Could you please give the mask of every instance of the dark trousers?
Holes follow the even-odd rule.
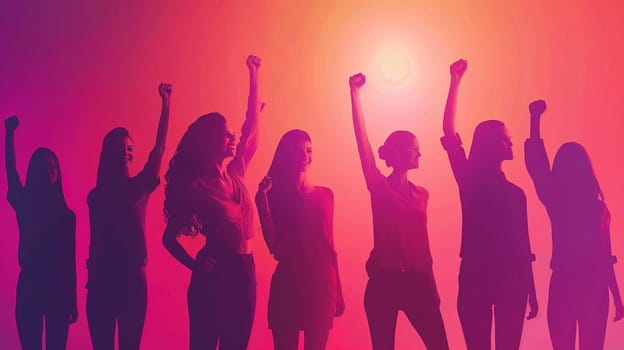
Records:
[[[188,301],[190,328],[190,350],[201,350],[216,349],[218,341],[220,350],[243,350],[247,348],[255,313],[256,293],[255,266],[252,255],[235,255],[216,259],[216,265],[208,272],[193,271],[188,291]]]
[[[46,341],[46,350],[64,350],[66,346],[69,324],[69,319],[70,313],[67,307],[62,307],[60,300],[54,300],[53,293],[49,290],[45,290],[34,280],[22,271],[19,277],[17,288],[16,306],[15,310],[16,314],[16,321],[21,345],[23,350],[42,350],[42,337],[44,321],[45,321]]]
[[[578,326],[579,344],[579,350],[598,350],[603,349],[604,345],[608,315],[609,298],[606,277],[599,272],[586,274],[582,273],[554,271],[551,277],[547,313],[548,325],[552,343],[554,350],[575,350],[577,328]]]
[[[139,350],[145,318],[147,305],[147,290],[145,270],[141,268],[133,271],[126,271],[116,278],[106,277],[90,274],[89,279],[87,298],[87,316],[92,343],[95,350],[114,350],[115,329],[116,325],[118,329],[119,350]]]
[[[519,348],[526,310],[528,294],[528,269],[502,274],[470,266],[462,261],[459,279],[459,290],[457,307],[461,325],[468,350],[491,350],[491,330],[493,313],[495,321],[495,342],[497,350],[514,350]]]
[[[439,307],[440,302],[432,272],[379,270],[377,271],[369,271],[369,279],[366,289],[364,302],[373,346],[373,350],[393,350],[395,343],[395,333],[398,311],[403,311],[414,328],[418,332],[428,350],[445,350],[449,348],[444,325]]]

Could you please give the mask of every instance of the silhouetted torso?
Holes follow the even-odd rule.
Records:
[[[159,183],[158,177],[150,171],[144,170],[135,176],[110,185],[98,186],[91,191],[88,198],[91,228],[91,236],[88,265],[90,272],[97,273],[107,271],[112,273],[124,271],[129,268],[139,268],[145,265],[147,261],[147,256],[145,236],[145,215],[147,203],[150,195]],[[146,165],[145,169],[151,169],[150,165]]]
[[[274,244],[275,255],[278,260],[278,265],[272,279],[268,311],[269,329],[289,329],[294,326],[298,329],[331,329],[337,300],[337,283],[335,266],[335,253],[333,245],[333,194],[329,188],[315,186],[311,191],[302,193],[291,192],[280,193],[273,189],[267,193],[276,236]]]

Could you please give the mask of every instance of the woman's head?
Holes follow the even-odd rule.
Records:
[[[117,180],[129,177],[129,167],[133,160],[133,149],[134,145],[127,129],[121,127],[117,127],[106,134],[103,141],[97,176],[97,185],[100,185],[116,181]]]
[[[500,162],[504,160],[509,160],[513,159],[513,155],[511,138],[508,131],[503,122],[496,120],[488,120],[481,122],[475,129],[472,144],[470,151],[469,158],[471,161],[484,162]]]
[[[311,139],[308,133],[302,130],[296,129],[289,131],[283,135],[278,144],[269,170],[268,175],[273,179],[274,183],[297,174],[307,171],[312,161],[312,148]]]
[[[583,146],[575,142],[569,142],[562,145],[556,153],[553,163],[552,173],[555,183],[562,188],[564,192],[573,195],[579,195],[585,198],[597,198],[604,199],[598,182],[595,176],[591,162],[587,153]]]
[[[55,196],[64,204],[65,202],[62,190],[62,180],[60,166],[57,156],[54,152],[47,148],[38,148],[33,154],[29,162],[26,177],[25,190],[33,196],[48,194]]]
[[[418,142],[416,137],[412,132],[400,130],[390,134],[382,146],[379,147],[379,157],[386,162],[387,166],[396,169],[404,170],[415,169],[419,167],[419,159],[421,155]]]
[[[190,125],[180,140],[173,156],[169,163],[169,168],[165,176],[166,181],[165,194],[164,212],[169,221],[174,221],[178,225],[184,228],[183,233],[195,234],[199,228],[192,209],[188,200],[193,180],[202,175],[204,164],[234,156],[235,148],[235,137],[228,127],[225,118],[220,113],[209,113],[198,118]]]

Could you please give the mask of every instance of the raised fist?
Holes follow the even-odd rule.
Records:
[[[261,65],[261,60],[258,56],[250,55],[247,57],[246,64],[250,71],[255,72],[257,72]]]
[[[7,131],[13,131],[18,127],[19,123],[19,121],[17,117],[15,116],[13,116],[6,119],[5,120],[5,127]]]
[[[544,100],[537,100],[530,103],[529,106],[530,115],[541,116],[539,115],[543,114],[546,109],[546,104]]]
[[[451,64],[450,69],[451,78],[457,80],[461,79],[467,69],[467,61],[463,59],[460,59]]]
[[[366,80],[366,79],[365,75],[361,73],[357,73],[349,78],[349,85],[351,89],[355,89],[360,88],[365,84]]]
[[[169,102],[171,98],[172,89],[172,85],[168,83],[161,83],[158,88],[158,91],[160,95],[162,100],[166,102]]]

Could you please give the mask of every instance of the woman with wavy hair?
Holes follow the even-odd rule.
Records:
[[[526,166],[535,186],[538,197],[545,207],[551,220],[552,236],[552,255],[550,266],[552,270],[549,291],[547,314],[551,342],[555,350],[574,349],[578,331],[579,349],[584,350],[598,350],[604,347],[609,304],[608,290],[611,289],[615,306],[614,322],[624,318],[624,309],[614,270],[615,257],[611,255],[610,224],[610,213],[604,201],[604,197],[587,153],[583,146],[575,142],[568,142],[562,145],[557,152],[551,167],[540,132],[541,116],[546,109],[546,102],[539,100],[529,104],[531,123],[530,136],[525,143],[525,158]]]
[[[462,211],[461,261],[459,277],[458,312],[468,350],[491,350],[491,331],[493,318],[495,323],[495,339],[496,349],[519,349],[528,299],[530,307],[528,319],[535,318],[538,310],[532,267],[533,256],[530,246],[528,227],[526,196],[521,188],[507,180],[502,168],[503,161],[513,159],[512,142],[505,124],[498,120],[487,120],[479,123],[475,129],[470,151],[467,157],[455,127],[455,116],[458,90],[461,79],[467,68],[466,60],[458,60],[450,66],[451,82],[444,113],[442,144],[447,153],[454,177],[458,185]]]
[[[115,329],[117,325],[119,350],[139,349],[145,319],[147,304],[147,285],[145,269],[147,258],[145,223],[146,205],[151,194],[159,184],[159,176],[168,128],[171,92],[171,85],[162,83],[158,89],[162,103],[155,144],[143,169],[135,176],[130,176],[130,166],[133,160],[134,143],[128,131],[120,127],[111,130],[104,138],[98,167],[96,187],[89,193],[88,200],[91,232],[89,249],[87,295],[87,315],[92,342],[95,350],[110,350],[114,349]]]
[[[15,311],[18,331],[22,349],[27,350],[42,349],[42,334],[45,321],[46,349],[65,349],[67,341],[69,325],[77,320],[75,245],[76,217],[68,207],[63,193],[61,170],[57,155],[48,148],[38,148],[33,154],[28,165],[25,186],[21,181],[17,172],[14,139],[15,131],[19,124],[17,117],[10,117],[5,120],[6,136],[6,166],[8,185],[7,199],[15,211],[19,230],[18,262],[21,269],[17,287]]]
[[[297,350],[300,330],[304,332],[304,349],[309,350],[321,350],[325,349],[334,316],[340,316],[345,311],[333,238],[334,197],[330,188],[312,185],[307,178],[306,174],[312,161],[312,144],[309,134],[302,130],[292,130],[284,134],[279,142],[267,176],[260,183],[256,198],[264,238],[269,250],[278,262],[272,278],[268,309],[268,319],[276,350]]]
[[[191,124],[181,139],[165,176],[167,182],[165,193],[164,213],[167,218],[167,226],[163,235],[163,244],[175,259],[193,272],[188,290],[188,300],[190,331],[190,350],[215,349],[218,341],[221,349],[246,349],[254,317],[256,296],[255,268],[248,241],[253,236],[252,215],[252,203],[243,181],[247,167],[257,148],[257,122],[262,106],[258,102],[258,73],[261,61],[257,56],[249,56],[246,63],[248,67],[250,80],[247,112],[239,144],[235,148],[235,136],[228,126],[225,118],[220,113],[211,113],[200,117]],[[194,236],[198,234],[205,236],[205,245],[194,259],[176,239],[180,234]]]

